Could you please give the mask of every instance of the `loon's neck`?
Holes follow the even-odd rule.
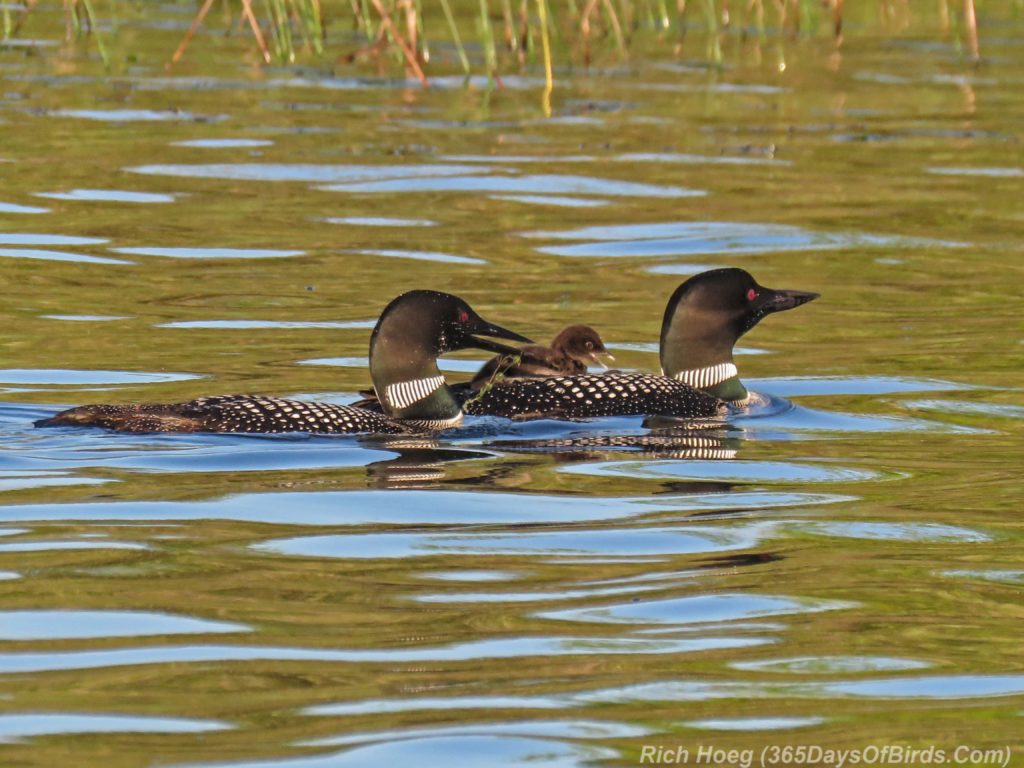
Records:
[[[448,386],[434,359],[426,361],[405,361],[405,365],[398,361],[381,361],[377,355],[377,359],[371,359],[371,373],[376,393],[386,413],[397,419],[435,422],[456,420],[461,414],[461,406]]]
[[[370,337],[369,366],[375,392],[387,416],[435,428],[442,428],[458,422],[462,416],[461,402],[449,388],[437,365],[437,357],[448,352],[472,347],[507,353],[514,348],[475,336],[474,333],[530,343],[528,338],[485,321],[458,297],[435,291],[417,290],[405,293],[393,300],[381,314]]]
[[[728,401],[747,400],[748,392],[739,377],[737,368],[733,360],[732,340],[724,344],[718,339],[701,339],[669,333],[662,343],[661,354],[662,371],[664,375],[679,380],[720,399]]]
[[[749,393],[739,378],[736,366],[731,360],[697,368],[689,368],[672,372],[663,371],[663,373],[722,400],[731,401],[747,400]]]
[[[746,401],[749,397],[749,392],[741,381],[738,376],[734,376],[716,385],[704,388],[704,391],[711,395],[727,402]]]
[[[369,367],[375,391],[385,413],[395,419],[435,422],[453,420],[461,414],[461,407],[450,391],[437,365],[437,358],[444,350],[444,331],[434,304],[429,301],[390,305],[381,316],[371,336],[369,348]]]
[[[660,339],[660,360],[663,374],[681,381],[721,399],[729,401],[746,400],[748,392],[740,380],[733,358],[733,349],[739,334],[734,326],[704,309],[680,301],[674,296],[666,311]]]

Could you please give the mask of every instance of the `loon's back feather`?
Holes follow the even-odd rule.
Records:
[[[479,390],[497,380],[503,381],[518,378],[537,378],[583,374],[587,373],[587,365],[570,357],[558,354],[543,346],[535,345],[522,348],[519,358],[508,355],[495,357],[485,363],[468,383],[473,390]]]
[[[233,395],[197,399],[192,401],[166,404],[90,405],[73,408],[36,422],[36,426],[95,426],[123,432],[142,433],[169,432],[268,433],[301,432],[324,434],[363,433],[403,434],[417,431],[413,425],[400,423],[383,415],[359,408],[322,402],[308,402],[261,396]]]
[[[727,413],[727,406],[720,400],[677,380],[651,374],[614,372],[610,373],[503,381],[483,391],[479,396],[467,400],[463,407],[466,413],[476,415],[493,415],[516,419],[547,418],[581,418],[642,415],[693,418],[713,418]]]

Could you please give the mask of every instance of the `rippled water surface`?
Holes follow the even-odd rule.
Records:
[[[1023,21],[1008,15],[982,30],[983,65],[973,69],[940,33],[851,28],[839,55],[826,38],[733,42],[724,68],[707,67],[696,32],[675,60],[665,43],[612,68],[558,72],[551,119],[545,119],[533,69],[489,93],[482,77],[464,85],[440,56],[432,89],[347,68],[255,68],[237,40],[201,39],[171,77],[161,73],[193,6],[166,4],[120,31],[140,55],[107,75],[92,48],[63,49],[60,9],[41,10],[20,44],[0,47],[0,267],[5,277],[0,375],[0,756],[2,765],[215,766],[638,765],[644,746],[746,748],[793,744],[1006,747],[1024,733],[1024,658],[1021,654],[1024,296]],[[367,383],[367,337],[382,306],[403,290],[428,287],[458,293],[489,319],[541,340],[578,321],[597,327],[624,369],[655,370],[663,304],[686,275],[721,265],[744,266],[766,285],[821,292],[820,301],[767,319],[741,342],[740,373],[770,403],[696,436],[626,418],[584,423],[473,420],[432,440],[347,436],[122,435],[31,426],[64,405],[256,392],[350,402]],[[441,363],[453,381],[472,373],[482,358],[464,352]]]

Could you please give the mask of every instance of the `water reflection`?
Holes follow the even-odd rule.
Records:
[[[1007,404],[974,402],[959,400],[928,399],[904,401],[904,405],[910,409],[929,411],[954,415],[983,415],[1014,419],[1024,419],[1024,406]]]
[[[809,727],[822,724],[827,722],[827,718],[814,716],[808,717],[767,717],[727,718],[715,718],[685,721],[685,725],[691,728],[716,731],[775,731]]]
[[[908,676],[862,680],[786,683],[777,681],[769,683],[743,682],[707,682],[687,681],[656,683],[588,693],[578,697],[587,702],[668,701],[699,701],[717,699],[794,698],[823,698],[910,699],[951,700],[1019,695],[1024,693],[1024,675],[948,675],[944,676]]]
[[[516,580],[517,576],[514,572],[487,570],[466,569],[454,571],[439,571],[420,574],[421,578],[434,579],[443,581],[490,582],[494,581],[503,582]],[[0,531],[0,535],[5,535],[4,531]]]
[[[570,195],[585,195],[670,198],[681,198],[705,195],[704,191],[672,186],[664,186],[583,176],[548,174],[544,175],[506,176],[490,175],[458,176],[427,178],[404,178],[388,180],[333,184],[322,188],[328,191],[358,193],[459,192]],[[478,166],[471,166],[474,173],[483,174],[484,169]]]
[[[711,430],[692,430],[669,426],[638,434],[616,431],[606,434],[600,432],[555,438],[540,438],[513,440],[497,440],[487,444],[507,452],[549,454],[561,462],[590,462],[602,458],[605,451],[629,451],[655,455],[659,457],[689,460],[727,461],[735,459],[740,446],[740,441]],[[635,473],[634,478],[643,476]]]
[[[368,371],[369,361],[367,357],[333,357],[331,358],[317,358],[298,361],[298,364],[306,365],[333,366],[359,369],[361,371]],[[446,358],[437,360],[437,365],[442,372],[474,373],[484,364],[485,360],[466,360],[454,358]],[[353,328],[360,327],[374,328],[376,321],[361,321],[348,326]]]
[[[570,208],[592,208],[608,205],[611,201],[599,199],[571,197],[562,195],[491,195],[491,199],[515,202],[531,205],[541,205]]]
[[[991,536],[978,531],[950,525],[930,523],[896,523],[821,521],[806,521],[790,525],[791,529],[812,534],[835,537],[844,537],[884,541],[950,542],[976,543],[992,541]]]
[[[611,497],[461,490],[386,492],[370,490],[324,491],[293,491],[286,493],[247,493],[200,501],[124,501],[111,500],[29,504],[0,508],[0,521],[114,520],[137,521],[214,519],[298,525],[437,525],[567,523],[623,520],[675,513],[705,513],[715,510],[737,511],[744,504],[757,511],[759,499],[768,507],[834,503],[845,497],[810,494],[749,494],[724,492],[705,495],[675,495]],[[624,536],[618,546],[654,547],[656,552],[688,551],[671,548],[686,543],[731,549],[742,546],[744,541],[755,541],[759,530],[754,526],[751,531],[689,527],[679,530],[659,544],[656,535],[670,531],[641,528],[625,531],[586,530],[577,535],[575,547],[610,546],[616,550],[615,535]],[[356,550],[367,547],[358,557],[370,557],[374,541],[383,546],[392,541],[403,549],[416,546],[421,535],[428,544],[431,534],[414,534],[412,539],[367,536],[339,537],[336,556],[342,556],[349,542]],[[144,450],[138,454],[100,453],[91,462],[126,467],[157,468],[161,459]],[[313,452],[327,448],[333,467],[340,464],[331,451],[340,451],[340,458],[350,457],[353,465],[362,465],[382,456],[355,445],[335,448],[311,442]],[[285,440],[271,454],[270,461],[289,466]],[[221,456],[226,469],[232,447],[222,445],[207,458],[208,465]],[[572,544],[573,531],[550,534]],[[475,459],[479,455],[460,451],[457,460]],[[529,534],[507,540],[512,547],[518,541],[529,541]],[[331,548],[330,537],[320,545],[309,544],[315,549]],[[168,466],[177,472],[181,469],[171,455]],[[254,463],[262,461],[258,449],[250,460]],[[301,456],[291,459],[291,464],[302,464]],[[529,549],[544,545],[538,542]]]
[[[749,155],[732,156],[726,155],[713,156],[663,152],[665,153],[628,153],[612,158],[618,162],[667,163],[690,164],[733,165],[792,165],[791,161],[779,159],[772,157],[761,157]]]
[[[35,193],[40,197],[68,201],[109,202],[130,203],[135,204],[172,203],[176,199],[174,195],[122,190],[74,189],[67,192],[45,192]]]
[[[436,226],[437,222],[427,219],[413,219],[389,217],[331,217],[323,220],[328,223],[356,226],[377,227],[423,227]]]
[[[566,707],[568,702],[564,698],[557,696],[446,696],[433,698],[427,697],[382,700],[376,699],[317,705],[303,709],[302,714],[314,716],[346,716],[392,712],[406,712],[459,709],[560,709]]]
[[[19,215],[24,214],[28,215],[49,213],[50,209],[37,206],[30,206],[0,201],[0,214],[12,214]]]
[[[231,645],[152,646],[106,650],[0,653],[0,674],[20,674],[32,672],[91,669],[147,665],[225,662],[280,661],[296,661],[355,664],[374,663],[380,664],[471,661],[557,656],[566,656],[698,653],[718,649],[750,648],[770,643],[771,639],[754,637],[639,638],[581,637],[568,638],[530,637],[476,641],[442,646],[405,649],[352,650]]]
[[[477,258],[437,252],[417,251],[394,249],[360,249],[349,251],[351,253],[372,256],[454,264],[485,265],[487,261]]]
[[[818,675],[833,674],[847,674],[912,670],[928,668],[931,664],[918,660],[886,657],[844,656],[821,656],[739,662],[734,662],[730,665],[738,670]]]
[[[0,245],[27,246],[73,246],[96,245],[107,243],[107,239],[99,238],[39,233],[22,233],[0,232]]]
[[[901,434],[912,432],[947,432],[981,434],[989,434],[988,430],[902,416],[880,416],[829,411],[799,405],[780,408],[770,413],[759,413],[753,410],[737,413],[732,421],[747,432],[769,430],[775,430],[777,439],[799,439],[802,432],[830,432],[834,433],[855,432]],[[764,382],[765,389],[774,389],[774,382]],[[756,391],[757,383],[749,381],[752,391]]]
[[[44,552],[84,550],[144,550],[148,549],[147,545],[135,543],[109,540],[69,541],[49,540],[22,540],[0,543],[0,554],[11,553]]]
[[[546,164],[551,162],[551,158],[546,155],[511,155],[505,154],[483,155],[459,154],[455,155],[447,155],[442,159],[452,162],[460,162],[493,164],[498,163],[503,165],[510,164],[526,164],[537,163]],[[563,163],[570,162],[596,162],[598,157],[591,155],[559,155],[558,161]]]
[[[175,142],[172,142],[172,146],[195,148],[222,149],[235,148],[256,148],[272,146],[274,142],[266,139],[238,138],[210,138],[208,139],[194,139]]]
[[[8,248],[0,248],[0,257],[8,258],[38,260],[60,262],[70,262],[86,264],[106,264],[127,265],[133,263],[126,260],[93,256],[64,251],[58,251],[50,249]]]
[[[991,178],[1019,178],[1024,177],[1024,168],[1016,167],[931,167],[925,170],[931,173],[939,175],[964,176],[975,176]]]
[[[127,316],[105,315],[74,315],[53,314],[49,315],[41,315],[43,318],[63,321],[78,322],[105,322],[129,319]]]
[[[424,736],[440,736],[448,734],[469,734],[480,733],[503,734],[528,734],[540,737],[556,738],[591,739],[630,738],[646,735],[649,731],[645,728],[607,721],[566,720],[537,720],[512,723],[492,723],[417,729],[407,729],[400,731],[361,733],[302,742],[306,746],[324,746],[393,741],[406,738],[417,739]]]
[[[726,528],[690,526],[683,527],[617,528],[578,530],[527,531],[492,535],[469,533],[393,533],[309,536],[275,540],[256,546],[257,550],[302,557],[375,558],[439,557],[446,555],[468,555],[485,557],[541,555],[562,557],[643,558],[661,559],[684,554],[702,554],[754,548],[769,531],[761,524]]]
[[[569,621],[626,624],[659,624],[682,625],[737,621],[786,614],[815,612],[851,608],[854,604],[835,601],[812,600],[763,595],[733,594],[718,594],[645,601],[635,600],[625,604],[547,611],[536,614],[543,618]]]
[[[251,628],[238,624],[197,619],[189,617],[137,611],[60,610],[0,610],[0,640],[72,639],[177,634],[250,632]]]
[[[403,443],[388,441],[388,447],[398,453],[397,457],[371,463],[366,466],[368,477],[372,485],[379,488],[413,488],[433,486],[439,481],[449,477],[445,467],[451,463],[493,458],[495,454],[487,452],[458,449],[443,449],[432,441],[426,440],[419,444],[414,441]]]
[[[763,389],[783,397],[842,395],[876,395],[951,390],[964,390],[975,389],[973,385],[936,379],[929,379],[876,375],[874,376],[826,376],[778,377],[763,379],[749,379],[748,382],[757,390]]]
[[[961,570],[948,570],[942,574],[949,577],[986,581],[998,583],[1019,584],[1024,584],[1024,570],[1000,569],[965,569]]]
[[[493,170],[485,166],[445,164],[363,165],[241,163],[233,164],[186,164],[146,165],[124,168],[129,172],[150,175],[262,182],[268,181],[325,183],[330,182],[346,182],[350,183],[386,179],[401,179],[410,180],[422,177],[459,177],[475,173],[487,173]]]
[[[278,321],[247,319],[245,320],[204,320],[180,321],[161,323],[158,327],[169,328],[235,330],[292,329],[372,329],[376,324],[376,320],[344,321]]]
[[[550,738],[532,738],[511,734],[499,735],[510,730],[497,725],[475,729],[467,726],[468,734],[458,729],[441,729],[438,735],[423,734],[416,736],[393,735],[394,740],[361,745],[338,753],[275,760],[273,765],[283,768],[320,768],[404,765],[410,764],[431,765],[457,765],[469,768],[494,768],[498,766],[529,766],[542,764],[547,768],[575,768],[618,757],[618,752],[608,748],[557,741]],[[213,764],[202,764],[202,768],[268,768],[268,762],[256,761]],[[571,738],[585,738],[578,734],[570,731]],[[529,727],[519,727],[518,731],[530,732]],[[201,768],[195,764],[180,768]]]
[[[0,491],[9,491],[33,488],[90,485],[99,485],[113,481],[109,479],[91,478],[59,473],[48,473],[25,470],[24,471],[12,472],[0,471]]]
[[[872,247],[951,246],[956,244],[893,236],[884,236],[861,233],[840,233],[816,232],[792,226],[738,222],[698,221],[636,225],[630,224],[590,227],[561,231],[535,231],[522,233],[525,238],[590,241],[567,245],[537,247],[538,252],[559,256],[582,257],[651,257],[681,255],[685,256],[722,254],[737,255],[766,252]]]
[[[561,468],[562,472],[577,474],[672,480],[684,480],[688,479],[745,482],[752,481],[786,483],[858,482],[878,478],[879,474],[871,471],[828,465],[813,465],[791,462],[749,461],[734,460],[729,462],[661,460],[651,462],[629,461],[607,461]]]
[[[220,122],[228,117],[222,114],[208,115],[201,115],[179,110],[114,109],[107,110],[90,109],[60,109],[49,113],[54,116],[115,123],[148,122]]]
[[[199,375],[186,373],[89,370],[47,369],[0,369],[0,383],[24,385],[66,385],[81,386],[114,385],[124,384],[128,385],[151,384],[199,379]]]
[[[122,247],[110,249],[115,252],[130,255],[193,259],[257,259],[286,258],[304,255],[304,251],[296,250],[247,248],[203,247]]]
[[[34,737],[61,734],[144,733],[202,733],[231,729],[231,724],[219,721],[137,715],[33,712],[29,713],[11,713],[0,715],[0,742],[8,742]]]

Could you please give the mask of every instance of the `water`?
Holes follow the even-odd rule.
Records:
[[[138,55],[108,76],[89,48],[63,49],[60,8],[41,9],[23,44],[0,47],[0,262],[8,287],[0,332],[0,764],[35,766],[637,765],[644,746],[739,749],[802,743],[849,749],[889,743],[987,749],[1019,744],[1024,698],[1020,653],[1022,415],[1021,133],[1024,23],[1009,14],[981,30],[985,65],[974,71],[936,31],[881,29],[869,13],[838,57],[825,38],[731,42],[722,71],[705,66],[701,35],[688,36],[681,61],[656,42],[626,66],[557,75],[552,121],[542,116],[537,72],[511,76],[491,95],[480,77],[465,87],[439,54],[433,89],[352,69],[253,69],[237,38],[198,39],[171,78],[160,73],[194,7],[168,3],[123,26],[121,43]],[[543,340],[573,321],[596,326],[624,369],[655,370],[663,303],[686,275],[723,264],[747,267],[764,285],[820,291],[820,301],[766,320],[741,342],[740,372],[771,403],[697,436],[627,418],[587,423],[475,421],[437,438],[145,435],[34,429],[31,422],[71,403],[182,399],[207,394],[256,391],[350,402],[367,383],[367,337],[382,306],[412,287],[454,291],[495,322]],[[474,372],[482,357],[467,351],[442,362],[453,380]]]

